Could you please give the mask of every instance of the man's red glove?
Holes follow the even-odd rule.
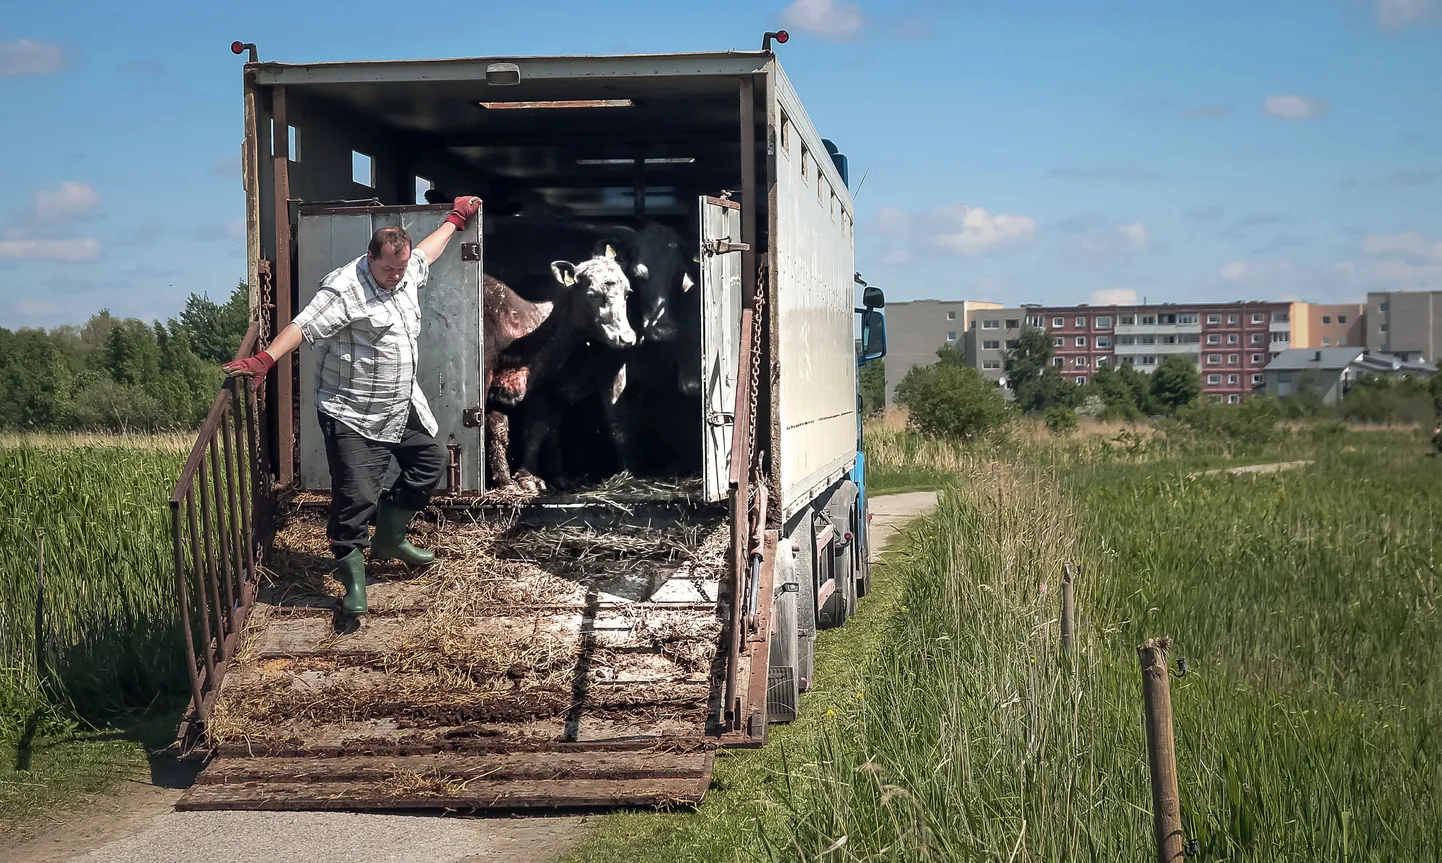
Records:
[[[253,356],[230,362],[222,365],[222,369],[229,377],[244,377],[254,379],[256,388],[260,386],[265,376],[275,365],[275,361],[267,352],[263,351]]]
[[[482,203],[480,198],[473,196],[457,197],[453,203],[454,209],[446,216],[445,221],[453,224],[458,231],[464,229],[468,223],[478,212]]]

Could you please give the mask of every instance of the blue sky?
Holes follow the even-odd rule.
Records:
[[[0,31],[0,327],[79,323],[99,307],[148,319],[174,315],[192,290],[222,298],[243,274],[238,150],[241,134],[240,61],[227,50],[234,38],[257,42],[264,60],[307,61],[533,54],[690,51],[757,47],[763,30],[786,25],[795,38],[777,50],[819,129],[848,152],[858,193],[857,268],[894,300],[939,297],[1042,303],[1290,298],[1346,302],[1375,290],[1442,287],[1442,0],[1095,0],[922,0],[896,3],[807,0],[715,4],[555,2],[413,5],[347,2],[213,4],[207,3],[12,3]]]

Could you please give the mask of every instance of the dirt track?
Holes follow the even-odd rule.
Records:
[[[39,837],[15,848],[0,849],[0,856],[21,863],[187,863],[197,860],[222,860],[228,863],[299,860],[315,863],[354,863],[359,860],[383,863],[513,863],[551,860],[568,851],[584,834],[587,818],[579,816],[497,818],[309,812],[175,812],[172,808],[181,791],[178,782],[160,779],[160,786],[144,779],[58,822]],[[871,506],[873,555],[879,555],[903,524],[928,511],[936,504],[936,493],[923,492],[873,498]]]

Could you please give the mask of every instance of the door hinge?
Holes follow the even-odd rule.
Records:
[[[731,242],[729,237],[725,237],[717,240],[706,240],[704,244],[704,249],[708,255],[724,254],[729,252],[750,251],[751,247],[749,243],[735,243]]]
[[[708,424],[714,426],[722,426],[735,423],[734,413],[720,412],[713,412],[708,414],[707,419]]]
[[[469,242],[461,244],[461,260],[467,262],[481,261],[481,243]]]
[[[463,408],[461,416],[463,426],[470,428],[478,427],[482,425],[484,421],[484,408],[479,407]]]

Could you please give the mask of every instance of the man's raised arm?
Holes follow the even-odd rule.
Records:
[[[445,220],[437,229],[418,244],[416,248],[423,253],[428,263],[433,263],[443,254],[452,235],[458,231],[464,229],[471,219],[475,217],[482,203],[480,198],[473,196],[465,196],[455,199],[452,211],[447,215]]]

